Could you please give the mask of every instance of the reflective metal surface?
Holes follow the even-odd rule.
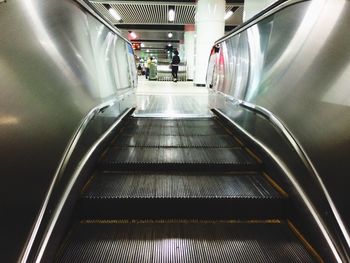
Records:
[[[64,207],[71,192],[73,187],[85,166],[95,151],[99,146],[105,139],[106,137],[110,135],[113,130],[117,127],[125,116],[128,115],[131,110],[131,108],[119,116],[116,120],[100,137],[97,141],[92,144],[92,145],[86,152],[79,163],[74,170],[74,171],[68,182],[67,186],[63,193],[60,193],[59,198],[60,199],[57,205],[52,212],[52,216],[51,217],[43,238],[43,242],[40,245],[36,259],[36,263],[41,261],[50,238],[53,231],[60,215]],[[26,262],[25,256],[21,261]]]
[[[256,23],[256,21],[218,42],[220,49],[216,59],[211,59],[211,63],[215,62],[213,74],[208,83],[214,85],[214,93],[210,100],[211,106],[218,108],[225,113],[231,112],[232,102],[225,102],[224,94],[266,109],[282,122],[304,151],[308,160],[316,172],[309,175],[319,177],[312,189],[307,186],[308,178],[298,178],[306,193],[317,190],[329,200],[328,208],[318,206],[316,198],[313,201],[319,212],[328,224],[329,229],[337,229],[332,224],[338,225],[339,233],[332,232],[334,240],[338,240],[338,249],[349,252],[350,239],[347,231],[350,221],[348,190],[347,186],[350,180],[347,175],[350,168],[348,160],[350,153],[350,120],[349,109],[350,105],[348,83],[350,79],[350,53],[348,48],[350,41],[348,30],[350,26],[350,2],[343,0],[332,1],[322,0],[315,0],[289,5],[297,1],[287,1],[282,9],[278,7]],[[326,212],[330,206],[331,213]]]
[[[0,142],[1,146],[0,159],[2,169],[1,176],[1,209],[7,216],[1,218],[1,241],[2,247],[1,262],[13,262],[17,259],[27,239],[44,201],[54,176],[67,149],[82,121],[94,107],[119,96],[113,115],[115,119],[125,108],[132,106],[135,101],[131,99],[123,100],[122,96],[133,89],[136,84],[134,58],[129,44],[94,17],[75,1],[65,0],[60,1],[18,0],[0,4],[0,106]]]

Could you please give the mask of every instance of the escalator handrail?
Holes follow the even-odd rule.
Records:
[[[245,108],[265,117],[269,121],[280,131],[287,140],[302,161],[304,165],[309,171],[310,173],[314,175],[318,182],[327,200],[338,225],[341,230],[345,240],[349,246],[350,238],[349,233],[328,191],[321,177],[317,171],[311,160],[299,141],[295,138],[291,132],[283,122],[271,112],[263,107],[254,104],[243,100],[238,99],[224,93],[216,91],[218,93],[224,96],[228,100],[235,104],[241,106],[239,107]],[[324,225],[322,218],[313,206],[311,202],[304,192],[300,186],[295,189],[297,189],[304,202],[306,203],[312,214],[314,218],[318,224],[333,252],[338,262],[343,262],[340,255],[338,250],[335,246],[329,233],[327,229]],[[226,118],[229,122],[233,122],[230,118],[226,117],[224,113],[217,109],[214,109]],[[242,130],[248,137],[253,138],[243,130]],[[344,252],[346,253],[345,257],[348,257],[347,251]],[[253,141],[257,141],[254,138]]]
[[[124,94],[101,104],[91,109],[88,113],[81,121],[73,135],[68,143],[57,168],[54,175],[44,199],[39,212],[34,222],[33,226],[31,230],[28,238],[20,256],[19,262],[23,263],[28,262],[30,255],[33,251],[34,247],[34,243],[38,236],[39,230],[42,226],[43,219],[48,213],[48,205],[58,181],[64,172],[75,148],[82,135],[90,122],[96,115],[117,103],[122,100],[126,96],[129,94]]]

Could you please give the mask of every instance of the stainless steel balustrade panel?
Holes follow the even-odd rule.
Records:
[[[131,90],[136,83],[134,73],[133,57],[127,43],[81,7],[77,2],[70,0],[17,0],[0,3],[0,144],[1,188],[1,210],[3,214],[0,220],[2,252],[0,262],[13,262],[17,259],[29,233],[68,143],[82,120],[95,106]],[[120,105],[116,116],[125,109],[132,100],[124,100]]]
[[[211,58],[210,62],[216,61],[213,77],[208,71],[208,84],[214,85],[210,98],[210,105],[219,109],[229,115],[235,114],[229,110],[229,102],[222,99],[223,94],[234,97],[265,108],[283,122],[303,148],[318,172],[346,225],[349,226],[350,220],[348,189],[350,181],[349,173],[350,165],[348,160],[350,155],[350,90],[349,86],[350,76],[350,37],[349,31],[350,25],[350,2],[343,0],[337,1],[308,1],[297,3],[279,11],[241,32],[219,43],[221,48],[219,53],[215,55],[224,58],[215,60]],[[249,64],[248,75],[246,69],[238,72],[242,67],[242,63]]]

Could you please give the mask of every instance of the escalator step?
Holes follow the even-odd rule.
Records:
[[[220,173],[195,173],[191,174],[187,173],[168,173],[121,172],[117,173],[101,173],[95,176],[84,193],[84,198],[214,198],[280,198],[280,194],[268,183],[262,175],[255,173]]]
[[[225,263],[229,262],[244,263],[249,262],[260,263],[301,262],[305,263],[316,262],[304,247],[293,234],[286,223],[238,223],[221,221],[192,222],[123,222],[115,221],[105,222],[83,221],[75,226],[61,248],[56,258],[56,262],[68,263],[73,262],[136,262],[140,263],[147,262],[208,262]]]
[[[129,118],[127,125],[128,126],[133,126],[160,127],[177,127],[181,126],[194,127],[207,127],[218,126],[218,122],[213,118],[188,119],[174,119],[168,120],[170,119],[144,118]]]
[[[234,169],[236,171],[240,170],[253,171],[259,168],[256,161],[246,153],[243,149],[237,148],[179,148],[131,147],[123,148],[115,147],[111,147],[108,152],[104,155],[100,161],[100,167],[103,169],[108,170],[143,169],[185,169],[213,169],[230,170]]]
[[[234,140],[232,136],[227,135],[209,136],[168,136],[160,135],[162,136],[148,135],[138,135],[128,136],[124,135],[117,137],[113,144],[114,146],[125,147],[129,146],[138,147],[184,147],[216,147],[220,148],[225,147],[240,147],[238,143]]]
[[[230,173],[221,175],[212,173],[201,174],[175,173],[104,173],[96,175],[84,192],[80,205],[80,218],[92,219],[101,218],[105,219],[118,218],[175,218],[246,219],[284,218],[285,199],[267,182],[262,175],[253,173],[241,174]]]
[[[153,126],[149,127],[145,126],[126,126],[121,130],[122,134],[127,135],[137,135],[141,134],[146,135],[180,135],[185,136],[208,135],[226,135],[229,133],[219,126],[214,126],[210,127],[206,126],[202,127],[190,127],[182,126],[178,127],[172,126],[160,126],[162,127]]]

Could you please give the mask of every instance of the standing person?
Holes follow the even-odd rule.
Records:
[[[176,49],[174,52],[174,56],[173,56],[171,64],[173,80],[175,82],[177,82],[177,77],[180,60],[180,57],[178,55],[179,53]]]
[[[138,75],[142,75],[142,69],[141,64],[138,64],[137,70],[138,74]]]
[[[145,69],[145,76],[147,80],[149,76],[149,70],[151,62],[151,58],[149,56],[148,58],[144,65]]]

